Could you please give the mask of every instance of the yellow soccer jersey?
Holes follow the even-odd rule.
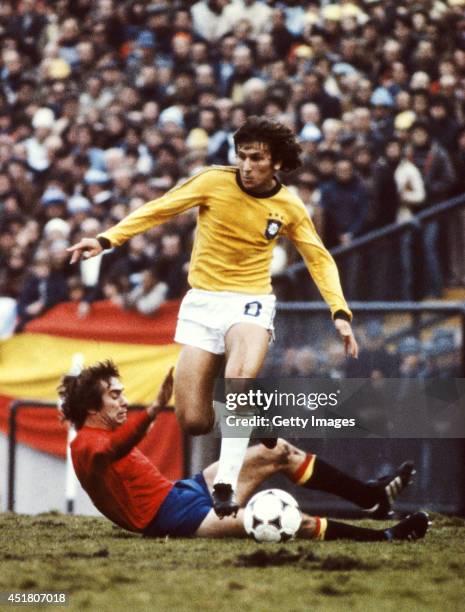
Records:
[[[176,215],[194,207],[199,206],[199,215],[189,271],[188,281],[192,287],[212,291],[226,291],[256,294],[267,294],[271,292],[270,267],[273,247],[278,236],[285,235],[293,242],[303,258],[318,288],[333,314],[339,309],[351,315],[343,295],[335,262],[322,243],[301,200],[284,186],[278,183],[272,191],[259,197],[248,193],[240,184],[240,178],[236,168],[215,166],[204,170],[172,189],[159,199],[146,203],[116,225],[99,236],[108,239],[114,247],[121,245],[133,236],[165,222]]]

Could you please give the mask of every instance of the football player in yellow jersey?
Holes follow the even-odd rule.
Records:
[[[343,341],[346,354],[357,358],[358,348],[350,323],[352,316],[343,295],[335,262],[320,240],[301,200],[280,183],[274,174],[278,171],[291,171],[300,166],[300,146],[291,130],[282,124],[259,117],[250,117],[233,136],[238,160],[237,167],[210,167],[177,186],[160,198],[145,204],[113,227],[95,238],[85,238],[68,249],[72,254],[71,263],[94,256],[109,248],[119,246],[135,235],[163,222],[192,207],[200,207],[188,278],[191,289],[184,298],[179,314],[175,340],[183,345],[175,374],[175,402],[178,419],[185,430],[194,435],[208,433],[214,425],[213,394],[214,381],[225,361],[225,379],[254,379],[264,363],[273,329],[275,298],[272,294],[269,271],[274,243],[279,235],[287,236],[297,247],[331,312],[335,327]],[[216,514],[223,516],[237,512],[238,507],[234,495],[239,473],[249,440],[248,436],[232,438],[223,436],[218,470],[212,493]]]

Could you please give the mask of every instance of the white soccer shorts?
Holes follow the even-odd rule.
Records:
[[[269,330],[273,336],[273,323],[276,299],[273,294],[258,295],[230,292],[215,292],[198,289],[191,289],[184,298],[179,311],[175,339],[179,343],[200,348],[209,352],[220,355],[225,353],[225,336],[227,332],[235,323],[251,323]]]

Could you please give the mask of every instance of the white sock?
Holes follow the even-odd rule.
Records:
[[[231,428],[226,426],[225,418],[232,413],[226,409],[224,404],[215,401],[214,406],[221,429],[222,435],[218,471],[214,480],[214,484],[221,482],[230,484],[234,491],[237,488],[237,484],[239,475],[248,446],[253,427],[242,426],[238,432],[238,437],[227,437],[231,432]]]

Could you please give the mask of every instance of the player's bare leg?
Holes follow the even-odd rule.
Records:
[[[360,541],[412,540],[424,537],[429,525],[428,515],[423,512],[418,512],[387,529],[373,529],[356,526],[302,513],[302,524],[297,535],[297,538],[319,540],[346,539]],[[247,449],[239,478],[237,489],[237,500],[240,506],[244,506],[260,484],[268,477],[281,471],[291,477],[301,466],[308,454],[283,439],[279,439],[274,449],[268,449],[262,445],[257,445]],[[195,535],[203,537],[240,537],[244,535],[242,512],[240,509],[236,517],[221,519],[211,510]],[[214,481],[218,468],[218,461],[205,469],[203,474],[209,489]]]
[[[424,512],[417,512],[393,526],[385,529],[374,529],[361,527],[328,519],[302,513],[302,523],[296,537],[300,539],[313,540],[333,540],[342,539],[369,542],[377,541],[412,540],[424,538],[430,524],[428,515]],[[235,517],[230,516],[220,519],[213,510],[209,512],[195,533],[197,537],[217,538],[232,537],[244,537],[246,533],[244,528],[243,517],[244,510],[240,509]]]
[[[269,338],[269,331],[257,325],[245,323],[239,323],[232,326],[228,331],[225,337],[226,359],[225,375],[226,381],[226,393],[233,391],[237,393],[247,389],[247,379],[254,379],[263,365],[268,350]],[[229,437],[224,433],[228,431],[224,422],[226,416],[224,407],[219,407],[220,423],[222,430],[221,448],[218,469],[214,482],[212,495],[214,503],[214,508],[218,516],[227,516],[236,512],[239,507],[238,503],[234,498],[234,492],[236,488],[239,474],[252,432],[253,427],[242,427],[240,437]],[[234,380],[234,389],[230,388],[231,384],[227,381],[232,379]],[[244,379],[244,388],[236,382]]]
[[[213,391],[215,379],[219,374],[224,359],[222,355],[217,355],[196,347],[183,345],[175,371],[174,390],[175,398],[176,414],[181,427],[191,435],[199,435],[208,433],[213,428],[215,416],[212,405],[213,397]]]
[[[245,537],[246,533],[244,528],[243,517],[243,511],[241,508],[235,516],[228,516],[219,518],[215,511],[212,509],[207,515],[195,533],[195,536],[200,537],[214,538],[233,537]]]
[[[327,491],[344,498],[364,508],[377,505],[381,506],[387,502],[386,482],[396,483],[395,492],[390,495],[389,510],[397,496],[410,482],[413,464],[405,461],[391,476],[375,481],[364,482],[342,472],[324,461],[315,455],[309,454],[283,439],[278,439],[275,449],[268,449],[262,445],[248,447],[239,476],[239,481],[237,489],[237,501],[240,506],[244,505],[253,492],[261,483],[264,479],[278,472],[282,472],[296,484],[310,489]],[[217,462],[207,468],[203,473],[209,487],[214,482],[218,466]]]
[[[288,467],[289,463],[289,444],[283,440],[278,440],[276,447],[272,449],[268,449],[261,445],[256,445],[247,449],[239,475],[236,496],[239,506],[244,506],[258,486],[268,477]],[[202,472],[209,489],[212,489],[214,483],[218,472],[219,462],[215,462],[209,466]]]

